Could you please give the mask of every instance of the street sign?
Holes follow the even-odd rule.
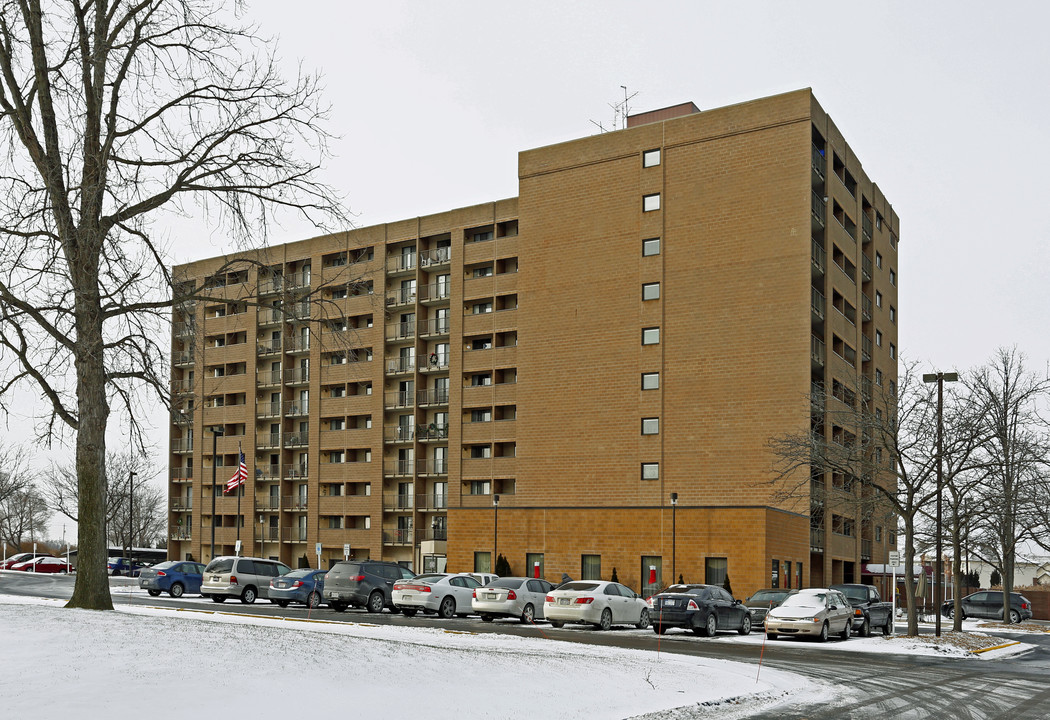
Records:
[[[902,565],[899,551],[889,551],[888,565],[895,568],[897,567],[901,567]]]
[[[235,542],[235,553],[239,556],[242,549],[242,541],[238,539]]]
[[[320,556],[322,552],[322,544],[319,542],[315,544],[315,555]]]
[[[343,549],[344,560],[348,559],[350,555],[350,545],[351,544],[348,543],[344,544]]]

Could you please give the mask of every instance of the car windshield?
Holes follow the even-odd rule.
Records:
[[[234,560],[234,558],[220,558],[210,562],[205,571],[209,573],[228,573],[232,571]]]
[[[597,583],[589,582],[569,582],[559,587],[558,590],[575,591],[583,591],[583,592],[596,590],[599,587]]]
[[[749,600],[753,602],[766,603],[780,603],[789,595],[789,591],[766,590],[762,590],[755,593]]]
[[[808,594],[798,594],[787,597],[783,602],[781,607],[794,607],[821,608],[825,607],[826,593],[818,593]]]
[[[487,587],[517,589],[521,587],[525,580],[518,578],[502,578],[493,581],[487,585]]]
[[[862,587],[858,588],[850,587],[844,587],[842,588],[837,588],[851,601],[861,602],[862,603],[868,601],[868,595],[867,588]]]

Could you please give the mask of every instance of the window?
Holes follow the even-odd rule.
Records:
[[[345,386],[332,386],[330,389],[330,397],[335,398],[345,397]]]
[[[642,240],[643,248],[643,256],[655,256],[660,254],[660,238],[651,238]]]
[[[474,554],[474,572],[485,573],[491,573],[491,553],[487,551],[476,551]]]
[[[778,559],[771,559],[771,588],[780,588],[780,564]]]
[[[654,594],[659,593],[663,586],[662,575],[662,556],[642,556],[641,561],[640,576],[642,579],[642,597],[649,597]]]
[[[471,386],[475,387],[492,385],[492,378],[491,373],[476,373],[471,376]]]
[[[491,313],[493,310],[493,305],[491,301],[489,302],[482,302],[473,304],[472,309],[472,314],[482,314]]]
[[[334,450],[329,453],[329,459],[330,463],[343,463],[345,458],[344,451],[338,450]]]
[[[469,447],[469,458],[492,458],[492,449],[490,445],[475,445]]]
[[[641,480],[659,480],[659,463],[641,463]]]
[[[876,329],[875,338],[875,342],[877,346],[881,347],[882,345],[882,335],[881,331],[877,330]]]
[[[895,324],[896,320],[896,311],[894,307],[890,305],[889,310],[889,316],[890,322]]]
[[[470,482],[470,495],[490,495],[490,481],[486,480],[476,480]]]
[[[881,269],[882,267],[882,257],[880,253],[876,252],[875,255],[875,264],[877,268]]]
[[[478,267],[475,267],[472,272],[472,277],[477,278],[487,277],[493,275],[493,266],[490,264]]]
[[[656,300],[660,298],[660,283],[647,283],[642,285],[642,301]]]
[[[659,344],[660,340],[660,328],[656,327],[651,328],[643,328],[642,333],[642,345],[652,345]]]
[[[876,306],[881,308],[882,306],[882,294],[880,291],[876,291],[875,296],[875,302]]]
[[[883,375],[881,370],[876,369],[875,374],[875,384],[880,387],[883,385]]]
[[[896,359],[896,348],[894,344],[890,342],[889,347],[889,354],[891,358],[892,359]]]
[[[880,213],[876,212],[875,224],[877,229],[882,229],[883,219]]]
[[[642,418],[641,425],[641,435],[654,435],[659,434],[659,418]]]
[[[882,542],[883,530],[882,526],[876,526],[874,533],[874,538],[876,542]]]
[[[895,271],[891,268],[889,271],[889,280],[891,285],[896,286],[896,275]]]
[[[470,349],[475,350],[481,350],[490,349],[492,346],[492,337],[486,337],[484,338],[478,338],[471,341]]]
[[[792,565],[791,561],[784,561],[784,570],[783,574],[784,580],[784,586],[787,590],[791,588],[792,576]]]
[[[334,418],[329,420],[329,430],[343,430],[345,426],[343,418]]]
[[[601,555],[581,555],[581,580],[601,580]]]
[[[490,422],[492,419],[491,409],[475,409],[471,411],[471,422],[477,423],[478,422]]]
[[[643,212],[650,212],[660,210],[660,194],[656,193],[643,196]]]
[[[709,557],[705,559],[705,584],[714,585],[719,587],[723,586],[727,575],[728,565],[727,558],[721,557]]]
[[[661,161],[661,150],[658,148],[643,152],[643,169],[660,165]]]
[[[641,376],[641,384],[642,390],[650,390],[659,389],[660,385],[660,377],[658,372],[651,373],[643,373]]]
[[[526,574],[530,577],[544,577],[544,553],[526,553]]]

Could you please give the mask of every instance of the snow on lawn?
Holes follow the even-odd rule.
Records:
[[[760,708],[768,710],[783,702],[822,702],[834,697],[836,690],[787,672],[754,665],[663,653],[585,645],[543,639],[355,623],[312,622],[228,614],[220,611],[121,606],[113,613],[63,609],[61,601],[0,595],[0,704],[5,718],[108,720],[121,705],[144,717],[181,718],[213,713],[272,718],[283,712],[375,716],[410,706],[432,718],[460,718],[470,712],[568,718],[622,718],[680,708],[675,718],[741,717]]]

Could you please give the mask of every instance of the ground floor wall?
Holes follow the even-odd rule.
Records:
[[[447,558],[449,572],[490,570],[499,554],[506,557],[513,575],[538,575],[552,582],[560,581],[563,573],[574,579],[615,579],[644,595],[674,582],[723,584],[727,575],[734,596],[743,598],[763,587],[809,587],[809,519],[803,516],[767,507],[653,507],[547,508],[502,506],[482,508],[449,508]]]

